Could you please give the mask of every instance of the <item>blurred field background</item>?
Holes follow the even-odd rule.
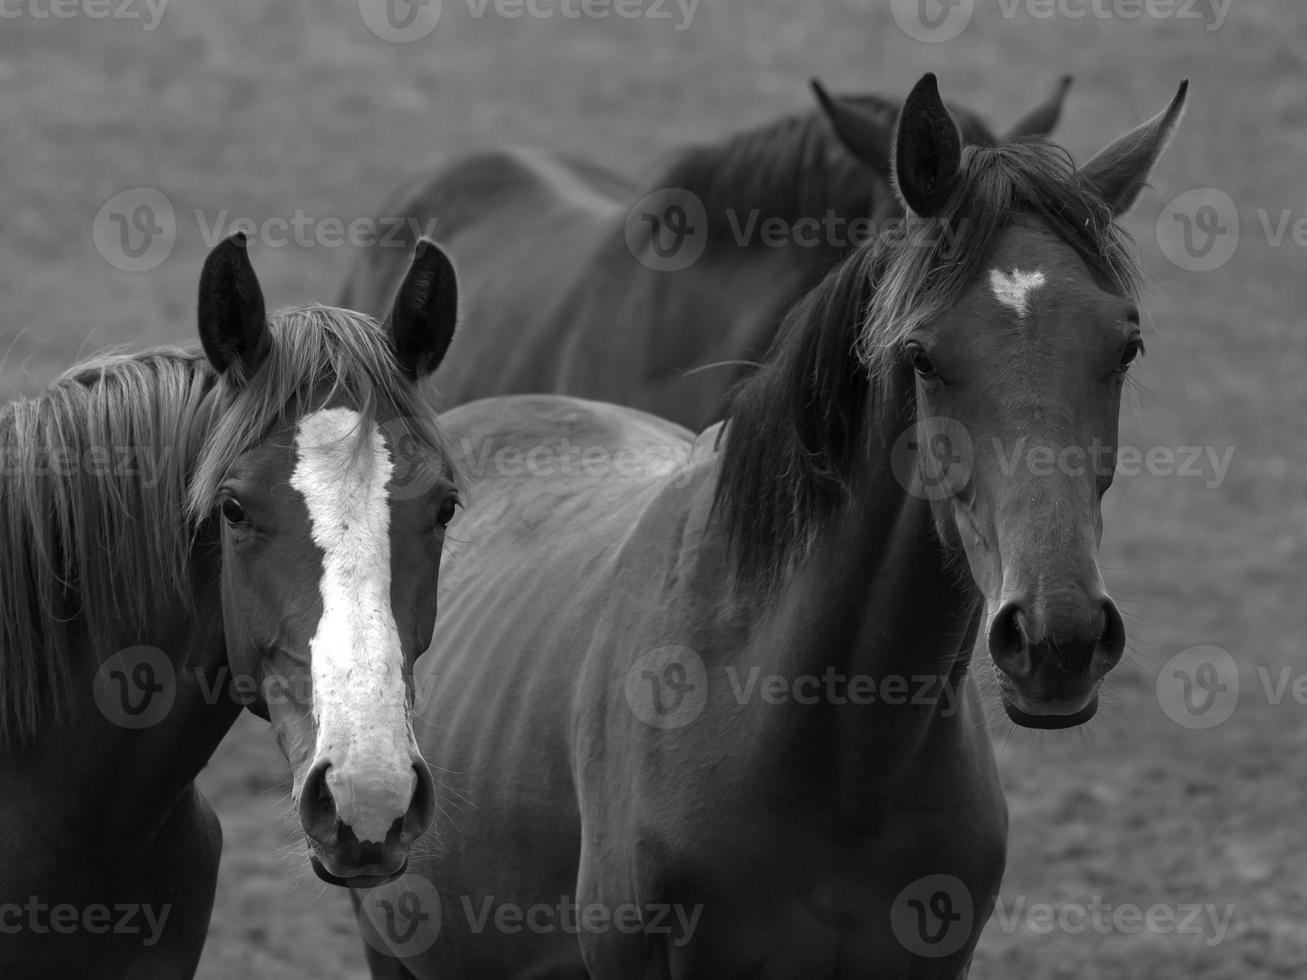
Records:
[[[1292,1],[1236,0],[1218,31],[1209,19],[1031,16],[1024,4],[1009,18],[996,0],[978,0],[970,26],[950,43],[918,43],[897,27],[888,4],[861,0],[703,0],[687,30],[670,21],[473,18],[464,0],[446,0],[436,31],[416,44],[388,44],[366,29],[355,0],[168,4],[156,31],[131,20],[37,19],[26,0],[0,24],[0,130],[5,144],[0,233],[0,394],[35,393],[80,355],[110,344],[190,340],[193,296],[206,246],[192,211],[243,216],[369,217],[398,182],[470,148],[513,143],[549,146],[632,172],[647,171],[678,144],[711,140],[808,105],[807,78],[817,74],[834,89],[904,93],[925,70],[937,71],[945,97],[982,111],[1001,131],[1067,71],[1076,76],[1058,137],[1079,160],[1164,106],[1182,77],[1192,78],[1189,115],[1130,218],[1147,273],[1148,351],[1125,409],[1123,444],[1235,447],[1232,469],[1218,488],[1199,476],[1121,478],[1107,500],[1103,569],[1129,620],[1132,654],[1108,680],[1108,704],[1088,729],[1056,737],[994,727],[1013,819],[1004,903],[1234,904],[1233,922],[1219,943],[1213,936],[1003,928],[992,920],[973,967],[973,978],[1289,978],[1307,974],[1307,705],[1268,703],[1256,671],[1307,673],[1303,608],[1307,563],[1307,249],[1268,241],[1257,212],[1307,214],[1303,167],[1307,157],[1307,10]],[[288,776],[264,723],[243,718],[201,778],[226,827],[222,880],[200,976],[209,980],[361,977],[364,966],[345,895],[313,879],[286,820]],[[1239,661],[1244,693],[1231,719],[1212,730],[1190,730],[1169,720],[1154,695],[1158,668],[1180,650],[1205,643],[1224,647]],[[1161,255],[1153,228],[1166,200],[1202,185],[1223,189],[1238,205],[1242,236],[1234,257],[1216,272],[1187,273]],[[130,274],[111,266],[92,245],[92,221],[113,194],[141,185],[163,191],[178,213],[177,247],[158,269]],[[352,256],[348,247],[256,248],[253,257],[271,305],[334,299]]]

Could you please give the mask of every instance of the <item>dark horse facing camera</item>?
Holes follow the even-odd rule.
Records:
[[[528,456],[582,445],[610,460],[643,461],[617,470],[542,465],[530,474],[480,466],[457,535],[473,545],[440,578],[440,639],[414,669],[423,697],[420,750],[433,767],[456,773],[478,816],[443,833],[441,852],[414,856],[407,877],[355,895],[374,975],[806,976],[960,978],[999,893],[1007,847],[1007,813],[976,676],[991,661],[1007,716],[1023,726],[1064,729],[1093,717],[1102,679],[1123,654],[1124,629],[1097,567],[1102,497],[1111,483],[1122,386],[1141,345],[1132,251],[1114,219],[1132,204],[1177,123],[1186,89],[1162,113],[1079,166],[1044,138],[968,146],[929,75],[904,102],[890,158],[910,234],[860,247],[792,309],[761,365],[738,387],[725,422],[697,436],[637,409],[561,395],[517,395],[465,403],[440,418],[466,453],[490,446]],[[411,935],[386,932],[387,915],[428,883],[445,895],[486,896],[521,907],[562,895],[578,909],[635,909],[639,929],[488,933],[461,915]],[[827,678],[879,682],[875,699],[823,687]],[[934,907],[939,923],[920,929],[921,916]]]
[[[904,361],[915,373],[919,449],[923,471],[941,481],[931,496],[943,541],[961,550],[985,602],[984,636],[1008,717],[1027,728],[1060,728],[1079,725],[1095,715],[1099,682],[1122,656],[1126,637],[1121,615],[1105,590],[1096,560],[1102,529],[1100,502],[1114,475],[1121,389],[1131,363],[1143,349],[1132,262],[1113,219],[1130,208],[1183,113],[1187,82],[1164,112],[1112,144],[1072,174],[1047,142],[968,150],[928,74],[906,101],[894,147],[896,186],[914,217],[993,242],[987,254],[966,252],[945,261],[942,252],[902,252],[887,263],[870,318],[894,332]],[[898,286],[934,266],[933,284],[923,298],[898,295]]]

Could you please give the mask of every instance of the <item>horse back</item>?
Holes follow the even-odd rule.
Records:
[[[374,315],[385,313],[406,268],[414,244],[420,236],[435,237],[450,249],[465,275],[496,255],[522,256],[545,245],[549,232],[572,226],[587,226],[601,221],[618,208],[620,196],[628,192],[628,182],[604,167],[525,149],[486,150],[455,159],[432,176],[425,175],[402,184],[382,205],[380,216],[388,234],[361,253],[350,273],[339,305]],[[477,283],[464,281],[465,289]]]

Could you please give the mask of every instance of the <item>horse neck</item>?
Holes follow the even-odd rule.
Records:
[[[623,337],[623,350],[640,350],[639,376],[655,379],[672,375],[681,376],[682,388],[707,387],[703,418],[716,418],[729,385],[750,372],[768,351],[787,310],[818,284],[839,258],[833,252],[790,245],[773,249],[744,248],[708,249],[691,267],[672,275],[640,268],[633,281],[626,284],[626,299],[639,313],[630,318],[644,335],[638,340],[628,334]]]
[[[28,780],[59,795],[58,819],[69,822],[68,839],[92,841],[115,840],[114,860],[127,867],[194,780],[233,723],[241,707],[226,687],[226,648],[218,586],[219,562],[216,542],[197,544],[189,559],[194,594],[190,603],[177,598],[161,604],[145,629],[127,629],[99,645],[84,637],[71,671],[71,703],[65,715],[47,720],[29,749],[5,755],[0,767],[15,782]],[[140,728],[127,727],[125,703],[139,708],[147,697],[166,705],[166,711],[141,713],[152,723]],[[149,675],[134,675],[132,667],[150,657]],[[97,652],[108,652],[103,662]]]
[[[770,349],[789,309],[814,290],[850,252],[847,233],[854,222],[870,220],[876,228],[898,208],[887,188],[869,181],[864,195],[830,203],[825,216],[799,214],[796,202],[781,202],[788,210],[764,209],[717,187],[704,190],[717,196],[704,201],[710,227],[708,245],[691,266],[674,273],[649,269],[631,258],[623,227],[612,232],[610,254],[618,256],[627,274],[588,288],[611,291],[604,307],[625,306],[624,319],[636,332],[622,334],[616,357],[638,356],[631,374],[653,382],[678,377],[678,402],[695,402],[685,421],[695,427],[704,420],[719,418],[730,387],[754,371]],[[802,222],[815,218],[834,229],[831,242],[812,242],[802,236]],[[771,220],[795,232],[770,242],[763,230]],[[640,407],[665,414],[666,395]]]
[[[964,727],[978,721],[965,702],[965,681],[980,608],[973,588],[960,578],[938,540],[930,503],[905,490],[894,474],[890,456],[897,435],[912,419],[901,401],[872,399],[870,452],[853,483],[850,506],[832,515],[816,530],[808,553],[777,586],[772,613],[761,622],[753,660],[760,676],[779,675],[790,680],[810,677],[808,692],[817,691],[815,703],[755,704],[749,724],[760,764],[768,768],[792,766],[814,778],[826,776],[863,788],[891,777],[897,769],[969,737]]]
[[[898,208],[887,186],[838,142],[826,121],[813,110],[734,135],[721,143],[687,148],[648,186],[650,191],[671,188],[703,205],[709,229],[706,253],[748,250],[758,252],[795,247],[808,253],[827,253],[820,261],[828,268],[855,243],[834,240],[828,228],[811,226],[832,218],[842,223],[839,231],[848,231],[848,222]]]

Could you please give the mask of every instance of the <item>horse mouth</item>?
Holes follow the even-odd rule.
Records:
[[[1009,720],[1022,727],[1039,730],[1058,730],[1072,728],[1086,723],[1094,717],[1099,707],[1098,682],[1091,684],[1087,693],[1077,695],[1069,691],[1059,691],[1057,696],[1048,696],[1050,692],[1045,691],[1043,697],[1033,697],[1023,693],[1014,681],[996,667],[995,672],[999,682],[1000,699]]]
[[[1098,697],[1095,693],[1086,704],[1078,710],[1068,713],[1031,713],[1023,710],[1007,699],[1002,700],[1004,709],[1010,720],[1023,727],[1042,730],[1055,730],[1071,728],[1085,723],[1094,717],[1098,708]]]
[[[347,876],[340,876],[328,871],[318,856],[310,851],[310,863],[316,875],[326,883],[352,889],[367,889],[383,885],[400,877],[406,872],[408,865],[407,856],[395,871],[382,874],[367,874]]]

